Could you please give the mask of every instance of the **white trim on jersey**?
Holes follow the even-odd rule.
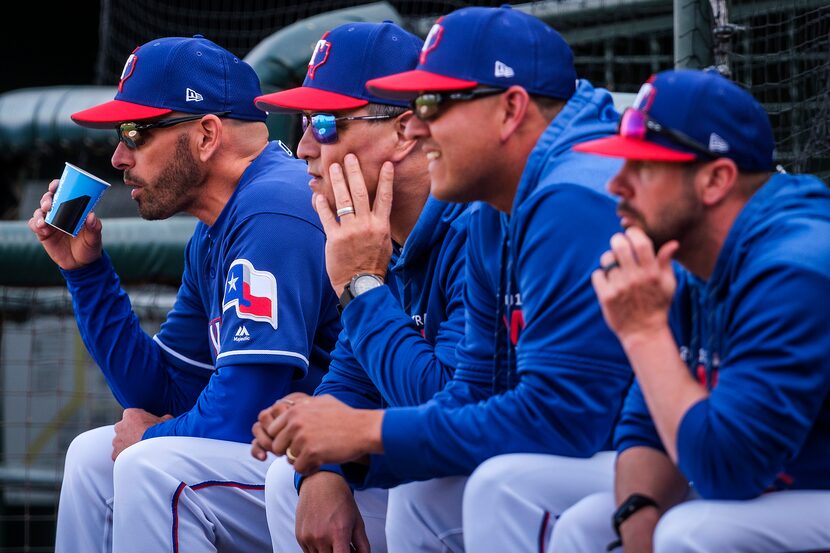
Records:
[[[307,358],[301,354],[295,352],[278,350],[249,350],[237,350],[220,353],[217,357],[217,361],[224,357],[234,355],[276,355],[292,357],[300,359],[308,366],[309,362]]]
[[[178,359],[194,366],[208,370],[213,371],[215,370],[214,366],[204,363],[199,362],[191,359],[175,351],[163,343],[158,337],[158,335],[153,335],[153,341],[157,343],[162,349],[171,355]]]

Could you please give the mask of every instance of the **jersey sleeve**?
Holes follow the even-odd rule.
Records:
[[[827,355],[828,317],[830,310],[830,280],[824,273],[790,264],[771,264],[762,271],[745,271],[730,287],[736,309],[726,318],[723,350],[727,354],[720,360],[719,379],[709,397],[692,406],[682,418],[677,437],[678,465],[702,497],[714,499],[745,499],[757,496],[770,485],[789,459],[793,458],[804,444],[830,391],[830,362]]]
[[[251,442],[251,428],[260,411],[288,392],[290,382],[284,374],[267,365],[251,365],[237,366],[226,364],[217,370],[205,387],[192,408],[176,417],[148,428],[143,435],[143,439],[164,436],[182,436],[199,437],[246,443]]]
[[[433,401],[421,407],[388,410],[384,417],[382,433],[387,465],[405,479],[420,479],[471,473],[482,461],[501,453],[534,452],[586,458],[610,445],[611,433],[632,376],[620,345],[603,320],[589,279],[611,235],[619,229],[613,203],[607,198],[579,187],[561,186],[526,206],[529,211],[518,214],[522,219],[513,236],[516,267],[525,323],[517,344],[517,370],[520,380],[515,388],[477,403],[448,409]]]
[[[356,408],[372,409],[383,407],[383,401],[380,393],[352,353],[351,345],[345,331],[341,332],[332,355],[328,373],[323,377],[322,381],[315,391],[313,395],[331,395],[350,406]]]
[[[342,318],[344,330],[349,337],[355,357],[388,404],[394,406],[418,405],[427,401],[449,381],[455,371],[455,352],[464,330],[463,278],[465,253],[464,234],[446,237],[438,264],[445,270],[436,272],[437,283],[423,283],[435,294],[443,295],[442,302],[446,307],[433,344],[424,337],[387,285],[357,296],[344,310]]]
[[[193,354],[192,359],[181,355],[172,355],[143,331],[106,253],[102,258],[86,267],[71,271],[62,271],[72,298],[75,315],[81,337],[88,351],[101,369],[108,384],[118,402],[124,407],[140,408],[159,416],[166,414],[179,414],[191,408],[210,377],[213,369],[207,347],[201,355]],[[203,310],[189,302],[191,281],[186,270],[178,293],[174,310],[184,314],[202,330],[202,336],[192,335],[197,343],[205,343],[206,318]],[[170,329],[179,323],[167,321]]]
[[[635,379],[626,397],[621,415],[614,432],[614,447],[619,453],[636,446],[648,447],[665,453],[665,449],[654,424],[647,406],[639,384]],[[693,300],[692,290],[694,278],[683,267],[674,262],[673,267],[677,284],[675,295],[669,313],[669,325],[676,344],[688,343],[688,337],[693,330],[689,327],[691,318],[691,304]]]
[[[216,334],[216,371],[193,408],[172,420],[161,423],[147,430],[145,438],[169,435],[186,435],[242,442],[250,442],[250,427],[260,411],[288,392],[292,378],[304,375],[307,371],[327,291],[322,257],[324,245],[322,232],[306,222],[290,216],[274,214],[257,214],[241,223],[220,247],[224,248],[225,266],[217,269],[216,285],[223,288],[221,323]]]
[[[257,214],[245,220],[231,233],[223,245],[225,265],[215,269],[222,275],[222,313],[216,360],[217,369],[225,365],[265,365],[281,367],[289,378],[302,376],[307,372],[315,335],[319,323],[327,285],[323,255],[325,238],[321,231],[307,222],[291,216],[279,214]]]
[[[464,293],[465,319],[464,333],[457,349],[457,367],[453,383],[465,383],[452,393],[460,404],[467,403],[475,399],[459,393],[463,390],[481,389],[480,394],[489,394],[493,388],[493,375],[497,365],[505,368],[508,363],[506,353],[496,346],[496,334],[502,323],[497,317],[500,264],[503,249],[506,245],[506,227],[502,226],[500,215],[492,207],[477,204],[470,214]],[[450,398],[445,395],[441,400],[447,405]],[[496,360],[497,349],[499,356]]]

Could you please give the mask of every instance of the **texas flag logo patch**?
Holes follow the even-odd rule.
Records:
[[[277,284],[274,275],[267,271],[258,271],[247,259],[237,259],[231,264],[225,284],[223,307],[223,313],[233,307],[238,318],[264,322],[268,322],[276,330],[278,326],[277,321]]]
[[[331,43],[325,40],[328,33],[326,33],[316,44],[308,64],[308,77],[313,80],[317,69],[327,61],[331,48]]]

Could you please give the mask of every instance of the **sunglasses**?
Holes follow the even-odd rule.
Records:
[[[318,143],[327,145],[336,143],[338,139],[337,126],[337,122],[342,121],[373,121],[391,119],[397,116],[391,115],[344,116],[337,117],[332,114],[324,113],[317,113],[312,115],[302,114],[301,121],[303,134],[304,134],[310,125],[313,137]]]
[[[634,108],[628,108],[623,113],[618,126],[618,135],[645,141],[647,133],[651,131],[693,151],[706,159],[715,159],[719,156],[697,141],[679,131],[665,127],[652,119],[646,114]]]
[[[478,98],[500,94],[505,92],[505,89],[495,88],[480,88],[467,92],[455,92],[446,94],[442,93],[425,93],[418,96],[411,102],[411,108],[415,116],[422,121],[427,121],[436,118],[441,110],[441,106],[449,101],[468,101]]]
[[[121,124],[115,129],[118,137],[119,141],[124,143],[129,149],[135,150],[145,142],[146,138],[141,134],[152,129],[163,128],[172,126],[191,121],[197,120],[211,114],[209,113],[203,113],[203,114],[174,118],[148,123],[125,122]],[[231,112],[212,113],[218,117],[222,117]]]

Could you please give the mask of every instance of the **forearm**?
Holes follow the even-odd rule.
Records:
[[[454,368],[444,363],[437,357],[433,347],[417,330],[410,319],[386,287],[381,287],[355,299],[343,313],[344,328],[351,341],[355,356],[385,400],[393,406],[417,405],[426,402],[446,384],[452,376]]]
[[[679,427],[684,415],[695,404],[708,396],[708,392],[693,379],[686,365],[680,357],[677,345],[667,325],[659,330],[647,333],[638,333],[620,337],[621,341],[638,381],[650,413],[664,446],[672,461],[677,462],[677,436]]]
[[[683,500],[688,492],[688,483],[672,462],[664,453],[645,447],[636,447],[624,451],[618,456],[615,471],[615,498],[617,507],[633,494],[640,494],[651,498],[657,503],[657,507],[644,507],[634,513],[621,524],[620,531],[625,553],[651,553],[653,534],[660,517],[666,511]]]
[[[72,297],[75,316],[82,339],[90,354],[101,369],[114,395],[123,407],[138,407],[158,415],[173,412],[176,405],[187,400],[177,396],[171,385],[164,359],[158,347],[141,328],[137,317],[131,308],[129,297],[121,288],[108,256],[104,255],[100,260],[75,271],[62,271]]]
[[[224,366],[213,376],[193,407],[179,416],[151,427],[144,434],[143,439],[161,436],[192,436],[247,443],[251,442],[251,427],[256,420],[259,412],[272,404],[274,400],[286,394],[294,368],[290,366],[239,365],[241,366]]]

